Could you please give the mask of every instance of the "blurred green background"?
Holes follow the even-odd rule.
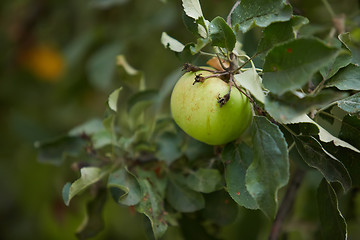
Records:
[[[120,86],[120,77],[116,67],[116,55],[124,54],[131,65],[144,72],[148,88],[159,88],[166,77],[180,69],[183,62],[160,44],[160,35],[164,31],[184,43],[194,40],[182,23],[182,9],[180,0],[67,0],[2,0],[0,4],[1,19],[0,36],[0,124],[1,128],[0,149],[0,239],[75,239],[74,233],[83,220],[85,212],[85,203],[90,196],[74,199],[69,208],[64,205],[61,196],[61,191],[65,182],[74,180],[79,175],[67,164],[56,166],[38,163],[34,141],[48,139],[65,133],[71,128],[92,118],[103,118],[107,97],[114,89]],[[96,238],[103,239],[145,239],[144,218],[130,209],[118,206],[112,201],[108,201],[104,214],[106,229]],[[307,16],[321,35],[332,23],[330,15],[320,0],[291,1],[297,13]],[[240,232],[257,232],[256,227],[263,226],[264,233],[269,230],[269,224],[260,213],[242,210],[235,227],[229,227],[224,234],[230,239]],[[235,1],[213,0],[202,0],[202,5],[205,17],[210,20],[217,16],[226,17]],[[330,1],[337,14],[344,13],[352,20],[352,24],[359,24],[360,20],[358,16],[359,4],[356,0]],[[255,29],[244,36],[244,48],[250,55],[255,51],[260,32]],[[174,227],[169,229],[168,236],[177,231]],[[316,187],[310,185],[308,197]],[[243,239],[256,239],[253,234]]]

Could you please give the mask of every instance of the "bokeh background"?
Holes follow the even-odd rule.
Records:
[[[0,151],[0,239],[76,239],[74,234],[84,218],[86,197],[73,201],[69,208],[64,205],[61,196],[62,187],[66,181],[73,181],[78,176],[69,165],[56,166],[38,162],[34,143],[39,140],[49,139],[65,133],[73,127],[93,118],[103,118],[107,97],[116,88],[120,87],[120,77],[116,64],[116,55],[123,54],[132,66],[144,72],[148,88],[158,89],[167,77],[180,69],[184,62],[162,46],[160,39],[163,30],[184,43],[195,41],[182,23],[181,0],[10,0],[1,0],[0,5]],[[118,206],[112,201],[108,201],[104,215],[106,226],[104,231],[96,239],[146,239],[143,217],[135,214],[133,210]],[[269,222],[258,212],[242,210],[238,220],[225,231],[224,238],[231,239],[241,233],[244,239],[254,239],[262,234],[258,229],[263,226],[264,235],[269,229]],[[297,13],[307,16],[314,25],[309,30],[321,35],[328,34],[327,29],[332,23],[330,15],[321,0],[290,1]],[[213,0],[201,0],[205,17],[210,20],[217,16],[226,17],[235,1]],[[330,1],[336,14],[344,13],[351,20],[353,25],[359,26],[359,0]],[[260,31],[254,30],[244,35],[244,48],[250,56],[256,50],[256,43],[261,35]],[[312,199],[316,186],[311,187],[311,183],[304,183],[309,186],[299,204],[304,207],[300,211],[314,211],[300,204]],[[310,234],[313,226],[300,225]],[[170,228],[167,237],[178,230]]]

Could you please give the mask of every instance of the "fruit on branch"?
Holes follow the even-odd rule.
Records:
[[[208,77],[215,74],[203,70],[195,72],[187,72],[179,79],[174,88],[171,97],[171,112],[176,123],[189,135],[198,140],[211,145],[221,145],[227,143],[236,139],[247,129],[251,122],[252,116],[251,106],[246,96],[233,86],[231,88],[230,97],[228,100],[229,84],[218,77]],[[213,70],[211,67],[206,69]]]

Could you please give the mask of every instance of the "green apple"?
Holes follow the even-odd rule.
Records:
[[[229,101],[221,107],[218,102],[220,98],[227,94],[229,90],[229,84],[217,77],[206,78],[204,82],[197,82],[193,84],[195,80],[195,76],[200,74],[204,77],[211,75],[209,71],[200,71],[196,72],[187,72],[179,79],[174,88],[171,97],[171,109],[172,115],[176,123],[189,135],[198,140],[211,145],[221,145],[237,139],[247,129],[251,122],[252,118],[252,113],[251,106],[247,98],[236,88],[232,87]]]

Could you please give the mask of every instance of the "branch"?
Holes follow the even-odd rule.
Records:
[[[240,0],[236,2],[232,8],[228,16],[227,17],[227,23],[231,28],[231,16],[235,9],[240,3],[241,1]]]
[[[302,170],[297,169],[291,181],[290,182],[284,197],[280,206],[273,224],[272,227],[268,240],[275,240],[279,239],[279,236],[281,232],[284,220],[292,209],[295,199],[295,197],[302,181],[304,177],[305,172]]]

